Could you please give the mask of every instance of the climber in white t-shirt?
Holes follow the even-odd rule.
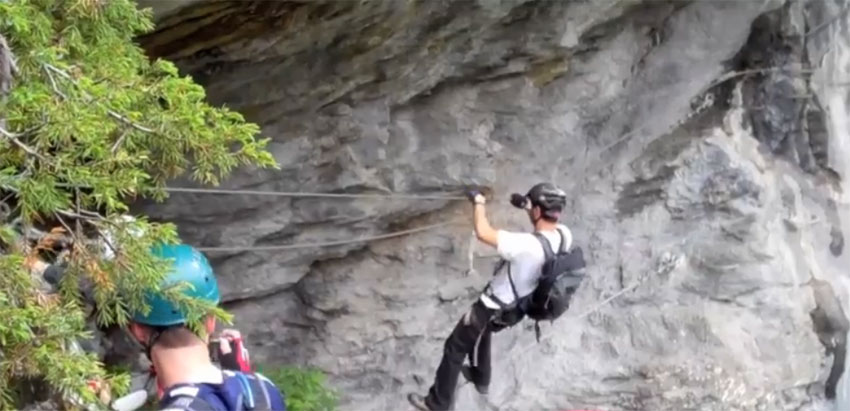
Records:
[[[503,325],[502,313],[511,312],[518,300],[531,294],[537,286],[546,255],[541,243],[532,232],[523,233],[498,230],[490,225],[485,212],[485,197],[478,192],[471,192],[469,196],[474,204],[474,227],[477,238],[482,242],[496,248],[503,260],[501,266],[480,297],[458,323],[445,343],[443,357],[437,370],[435,380],[426,397],[412,392],[407,398],[412,404],[422,411],[439,411],[451,409],[459,373],[473,383],[480,394],[487,394],[490,378],[490,338],[493,331]],[[534,231],[543,235],[553,249],[569,249],[572,243],[572,235],[569,229],[558,222],[566,202],[566,195],[564,191],[549,183],[536,184],[526,195],[514,194],[511,199],[512,205],[526,210]],[[464,360],[468,357],[471,365],[464,365]]]

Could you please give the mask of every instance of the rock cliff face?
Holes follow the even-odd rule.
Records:
[[[229,188],[292,191],[428,194],[454,192],[467,185],[491,186],[497,197],[490,209],[496,226],[526,230],[525,217],[510,209],[506,196],[541,180],[553,180],[569,192],[568,224],[590,260],[589,275],[567,317],[545,326],[541,344],[521,325],[494,337],[494,378],[489,399],[480,399],[468,385],[459,388],[457,410],[517,410],[595,407],[610,410],[830,410],[824,393],[837,388],[838,405],[849,403],[842,379],[850,262],[843,245],[850,219],[843,182],[849,175],[850,23],[846,0],[788,1],[408,1],[244,1],[190,2],[160,11],[158,29],[141,41],[152,56],[169,57],[206,86],[211,100],[234,108],[261,125],[282,168],[278,172],[243,170],[225,184]],[[343,394],[343,410],[405,410],[405,392],[428,389],[446,336],[489,278],[493,251],[471,246],[467,204],[442,200],[324,199],[174,194],[166,204],[139,204],[139,210],[178,223],[184,241],[200,246],[253,246],[347,239],[458,219],[456,224],[391,240],[274,252],[211,252],[229,304],[260,363],[309,363],[326,371]],[[475,270],[466,275],[473,254]]]

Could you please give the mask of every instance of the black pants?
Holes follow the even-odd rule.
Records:
[[[479,299],[472,306],[469,312],[459,321],[444,345],[444,353],[436,374],[435,380],[426,399],[426,403],[431,410],[442,411],[450,409],[453,402],[457,382],[465,357],[469,358],[472,369],[473,382],[480,386],[488,386],[490,382],[491,371],[490,362],[490,341],[491,337],[490,320],[497,311],[487,308]]]

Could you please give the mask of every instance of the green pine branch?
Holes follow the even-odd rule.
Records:
[[[216,185],[239,166],[278,167],[266,147],[269,139],[258,139],[259,127],[232,110],[208,105],[203,88],[179,73],[174,64],[162,60],[150,61],[132,39],[153,28],[150,11],[139,11],[131,0],[0,0],[0,38],[12,61],[0,67],[0,127],[0,319],[0,409],[20,407],[16,386],[35,377],[47,382],[64,400],[90,402],[99,400],[86,383],[92,380],[110,383],[118,393],[128,378],[106,370],[97,358],[71,349],[73,340],[85,337],[87,306],[95,304],[98,325],[126,325],[130,311],[145,310],[144,293],[158,289],[168,263],[152,257],[149,251],[155,243],[177,241],[175,226],[152,223],[141,217],[129,222],[121,216],[138,197],[166,198],[165,181],[186,174],[198,182]],[[197,330],[201,318],[208,312],[228,322],[229,316],[222,309],[180,296],[178,287],[161,291],[190,312],[191,324]],[[34,266],[58,258],[67,266],[57,292],[46,292]],[[54,235],[66,238],[73,244],[60,259],[47,244]],[[51,233],[33,241],[30,232]]]

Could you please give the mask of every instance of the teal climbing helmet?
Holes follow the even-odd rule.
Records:
[[[180,244],[176,245],[161,245],[151,250],[155,256],[165,259],[173,259],[173,264],[163,283],[164,288],[179,282],[188,282],[192,287],[185,287],[185,295],[209,301],[218,304],[220,300],[218,285],[211,266],[205,256],[198,250],[188,245]],[[147,315],[139,312],[133,313],[132,320],[138,323],[152,326],[165,327],[186,323],[186,316],[178,307],[161,294],[149,292],[146,296],[146,302],[151,309]]]

